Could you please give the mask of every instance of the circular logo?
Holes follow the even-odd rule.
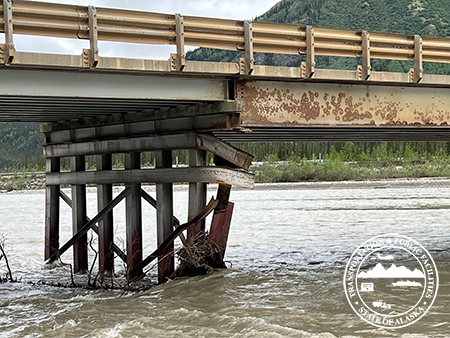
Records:
[[[436,297],[439,283],[438,274],[434,261],[426,249],[416,241],[405,236],[394,234],[386,234],[369,239],[356,249],[348,261],[343,280],[346,296],[353,310],[364,320],[370,324],[378,327],[390,329],[401,328],[412,324],[424,316],[431,307]]]

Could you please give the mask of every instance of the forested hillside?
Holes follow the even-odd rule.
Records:
[[[397,33],[411,35],[450,37],[450,1],[438,0],[421,1],[416,0],[286,0],[280,2],[262,16],[253,20],[259,21],[342,28]],[[202,48],[187,54],[187,58],[193,60],[201,60],[235,62],[243,53]],[[255,57],[256,63],[269,65],[292,66],[298,66],[305,57],[301,56],[278,55],[257,53]],[[342,58],[322,56],[317,56],[316,67],[321,68],[348,69],[355,69],[360,62],[358,58]],[[373,59],[371,68],[376,71],[386,71],[407,72],[413,64],[408,62],[381,60]],[[424,63],[424,72],[439,74],[450,74],[450,66],[441,64]]]
[[[41,148],[43,137],[39,130],[39,124],[35,123],[0,123],[0,168],[18,168],[29,165],[29,164],[34,166],[37,162],[42,162]]]
[[[261,17],[253,18],[257,21],[333,27],[407,34],[412,35],[450,37],[450,1],[444,0],[329,0],[286,0],[281,1]],[[30,123],[0,123],[0,169],[11,170],[26,165],[35,164],[40,159],[42,137],[39,132],[38,124]],[[256,144],[240,145],[256,155],[257,160],[262,160],[270,153],[276,154],[278,158],[283,160],[295,156],[310,158],[313,154],[328,153],[332,143],[276,143],[278,144]],[[216,50],[202,48],[187,54],[189,60],[201,60],[235,62],[243,55],[238,52]],[[299,66],[304,57],[299,55],[279,55],[256,53],[256,64]],[[355,69],[360,60],[356,58],[319,57],[316,61],[316,68]],[[412,64],[408,62],[376,60],[372,61],[372,69],[376,71],[380,70],[402,72],[407,72]],[[450,153],[450,143],[420,143],[409,144],[418,153],[432,153],[439,152]],[[424,69],[426,73],[450,74],[450,65],[424,63]],[[362,143],[357,146],[361,153],[371,153],[381,144],[373,143]],[[390,148],[399,148],[394,152],[400,155],[405,143],[399,143],[398,145],[390,144]],[[335,149],[341,149],[345,144],[337,143]],[[185,156],[179,153],[181,162]]]

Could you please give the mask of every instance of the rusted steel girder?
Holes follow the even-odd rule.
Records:
[[[448,127],[450,123],[450,90],[446,88],[418,86],[391,86],[376,84],[357,84],[304,82],[244,81],[237,81],[236,88],[236,99],[245,102],[245,111],[241,113],[241,121],[244,128],[259,127],[344,126],[437,126]]]

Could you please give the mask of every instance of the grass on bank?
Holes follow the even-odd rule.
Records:
[[[334,181],[400,178],[441,177],[450,177],[450,159],[446,158],[435,158],[437,159],[415,160],[395,160],[352,162],[348,162],[337,159],[325,159],[322,161],[315,161],[299,160],[280,163],[274,162],[252,167],[251,169],[255,174],[255,182],[260,183],[296,182],[307,181]]]

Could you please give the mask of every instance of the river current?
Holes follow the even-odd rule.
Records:
[[[5,245],[14,276],[20,282],[0,284],[0,337],[406,337],[450,337],[450,192],[448,180],[437,181],[422,181],[416,184],[393,184],[386,182],[371,184],[279,186],[275,189],[268,187],[251,190],[233,190],[231,198],[235,206],[226,259],[230,268],[210,275],[178,280],[137,293],[114,290],[94,290],[48,286],[52,283],[70,284],[70,273],[66,265],[43,270],[44,214],[44,193],[0,194],[0,235],[5,236]],[[371,237],[388,233],[405,235],[421,243],[433,257],[439,272],[440,284],[435,302],[427,315],[412,325],[396,330],[388,330],[371,326],[357,316],[347,302],[342,282],[347,261],[356,248]],[[144,256],[156,247],[155,212],[144,201]],[[187,190],[179,189],[174,194],[176,215],[181,221],[187,218]],[[124,205],[119,205],[115,210],[116,243],[121,247],[124,237]],[[61,212],[61,244],[71,236],[70,208],[63,206]],[[88,211],[91,217],[95,215],[96,193],[90,192]],[[71,255],[70,251],[63,256],[63,261],[71,262]],[[4,275],[4,260],[0,264],[0,272]],[[76,280],[85,280],[87,276],[76,276]],[[156,280],[153,271],[147,279]],[[124,268],[117,262],[117,273]],[[209,198],[215,193],[210,189]]]

